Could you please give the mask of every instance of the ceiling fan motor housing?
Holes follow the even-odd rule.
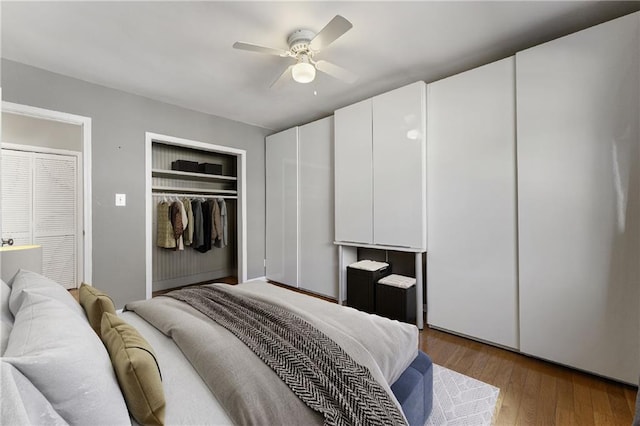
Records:
[[[289,36],[287,40],[289,46],[289,50],[296,55],[300,53],[312,53],[309,49],[309,43],[316,35],[313,31],[304,29],[299,29],[292,32]]]

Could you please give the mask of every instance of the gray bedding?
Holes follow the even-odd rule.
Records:
[[[160,297],[147,301],[137,302],[127,305],[127,309],[134,311],[176,342],[235,424],[323,424],[323,418],[309,408],[291,392],[285,383],[248,348],[228,331],[186,304],[167,297]],[[366,367],[397,404],[389,386],[416,357],[418,332],[414,326],[367,314],[257,281],[233,286],[224,286],[227,290],[284,307],[309,322],[336,342],[357,362]]]

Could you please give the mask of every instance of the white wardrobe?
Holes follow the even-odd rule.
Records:
[[[427,153],[429,233],[427,259],[427,286],[428,324],[512,348],[518,349],[518,320],[515,150],[515,57],[510,57],[427,85],[428,113],[428,149]]]
[[[515,62],[511,57],[428,85],[428,283],[428,324],[515,349],[524,353],[622,381],[635,384],[640,373],[640,11],[515,54]]]
[[[336,299],[338,298],[338,248],[333,244],[334,226],[333,212],[334,208],[333,143],[333,117],[328,117],[311,123],[286,130],[266,138],[266,277],[273,281]]]
[[[336,202],[335,211],[336,223],[334,239],[338,242],[417,249],[423,251],[426,247],[426,93],[425,82],[417,82],[335,111],[336,129],[335,173],[336,181],[335,198]]]

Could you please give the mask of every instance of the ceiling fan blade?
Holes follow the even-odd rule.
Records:
[[[310,43],[309,46],[313,51],[318,51],[326,47],[354,26],[345,18],[339,15],[336,15],[314,38]]]
[[[348,83],[354,83],[358,78],[358,76],[351,72],[343,68],[332,63],[328,62],[324,60],[318,60],[315,65],[318,70],[327,74],[335,78],[339,79]]]
[[[281,49],[271,48],[249,43],[241,42],[234,42],[233,47],[237,49],[244,50],[261,53],[285,57],[289,56],[289,52]]]
[[[288,66],[287,66],[281,74],[273,81],[269,87],[270,88],[276,88],[282,85],[283,83],[292,79],[291,69],[293,68],[293,64]]]

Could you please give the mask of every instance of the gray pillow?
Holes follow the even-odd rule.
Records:
[[[87,425],[92,424],[108,424],[112,425],[129,424],[130,420],[126,406],[118,385],[107,351],[84,317],[79,315],[62,302],[42,294],[24,292],[20,309],[16,315],[14,324],[3,359],[18,369],[40,391],[62,418],[71,424]]]
[[[11,288],[4,281],[0,280],[1,281],[0,288],[0,320],[9,322],[13,324],[14,318],[9,308],[9,300],[11,292]]]
[[[7,346],[9,337],[11,333],[12,329],[12,324],[7,322],[3,320],[4,321],[0,321],[0,356],[3,356]]]
[[[9,335],[13,326],[14,318],[9,309],[9,300],[11,289],[4,281],[1,280],[0,289],[0,356],[4,355]]]
[[[7,425],[45,424],[48,425],[67,425],[63,418],[57,413],[49,402],[31,382],[14,367],[8,363],[0,360],[0,389],[2,397],[2,404],[0,404],[0,424]]]
[[[57,300],[68,306],[72,310],[86,320],[86,317],[82,308],[79,304],[64,287],[52,280],[37,273],[21,269],[14,278],[9,303],[9,307],[11,312],[15,317],[22,304],[26,292],[41,294],[53,299]]]

